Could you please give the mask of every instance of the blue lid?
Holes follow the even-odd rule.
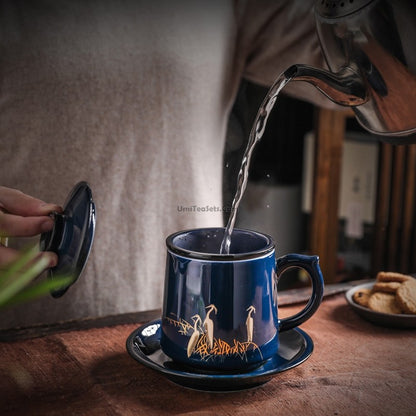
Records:
[[[56,298],[62,296],[67,290],[79,277],[84,269],[90,253],[93,241],[95,229],[96,217],[95,205],[93,201],[91,189],[86,182],[79,182],[70,192],[64,205],[63,213],[52,212],[55,222],[54,228],[49,232],[41,234],[40,245],[40,250],[55,252],[58,256],[58,264],[54,267],[48,270],[48,278],[53,279],[59,276],[72,276],[73,280],[70,284],[58,290],[52,291],[51,295]]]

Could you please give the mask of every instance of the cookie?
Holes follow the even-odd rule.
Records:
[[[412,279],[412,277],[408,275],[403,274],[394,272],[388,272],[382,271],[378,273],[376,278],[377,282],[397,282],[401,283],[410,279]]]
[[[393,281],[391,282],[376,282],[373,287],[373,291],[376,292],[395,293],[402,283]]]
[[[368,307],[373,310],[378,312],[392,314],[398,314],[402,312],[400,308],[396,302],[396,298],[395,294],[380,292],[373,292],[369,298],[368,303]]]
[[[404,313],[409,314],[416,314],[416,280],[414,279],[403,282],[397,290],[396,297],[397,303],[403,311]]]
[[[369,298],[372,292],[371,289],[361,288],[363,289],[359,289],[353,293],[353,300],[358,304],[362,306],[367,307]]]

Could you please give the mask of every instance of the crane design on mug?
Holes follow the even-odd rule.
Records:
[[[215,315],[219,312],[215,305],[211,304],[206,307],[206,315],[203,321],[199,313],[191,316],[192,324],[183,319],[179,320],[168,318],[168,321],[174,326],[179,328],[178,332],[182,335],[187,336],[192,332],[187,344],[187,354],[188,358],[195,354],[206,361],[215,356],[229,356],[231,355],[238,356],[242,359],[246,359],[246,352],[250,350],[257,350],[261,356],[261,352],[257,344],[253,342],[254,322],[253,315],[256,311],[255,307],[251,305],[246,309],[247,313],[246,324],[246,331],[247,335],[246,340],[240,340],[234,339],[230,342],[225,341],[220,338],[215,337],[215,327],[214,322],[210,315],[214,312]]]
[[[251,343],[253,339],[254,321],[252,315],[252,313],[256,311],[254,306],[252,304],[248,309],[247,307],[248,315],[246,320],[247,338],[247,342]]]
[[[202,321],[200,316],[195,314],[192,318],[194,322],[194,328],[193,326],[194,331],[191,336],[188,343],[187,350],[187,355],[189,358],[192,354],[197,344],[198,340],[199,337],[201,333],[198,328],[198,322],[201,323]]]
[[[207,335],[209,346],[211,350],[213,347],[214,339],[213,335],[214,331],[214,324],[212,320],[209,315],[214,310],[216,315],[218,311],[214,304],[212,304],[206,307],[208,311],[203,323],[203,326]]]

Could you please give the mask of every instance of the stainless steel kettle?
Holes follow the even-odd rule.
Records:
[[[305,81],[313,85],[334,102],[352,108],[359,123],[367,130],[375,134],[385,136],[381,139],[394,143],[416,142],[416,75],[416,3],[412,0],[316,0],[315,13],[318,35],[324,55],[330,71],[319,69],[304,65],[292,65],[284,74],[289,81]]]

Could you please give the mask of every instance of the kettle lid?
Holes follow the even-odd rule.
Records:
[[[62,296],[68,289],[79,277],[83,271],[88,259],[92,246],[95,231],[96,217],[95,205],[93,201],[91,189],[86,182],[80,182],[74,186],[69,194],[64,205],[63,213],[52,212],[55,221],[54,228],[50,231],[42,234],[40,240],[40,251],[54,251],[58,256],[58,264],[54,267],[48,270],[48,278],[53,279],[59,276],[71,276],[72,280],[70,284],[57,290],[51,291],[51,295],[56,298]]]

